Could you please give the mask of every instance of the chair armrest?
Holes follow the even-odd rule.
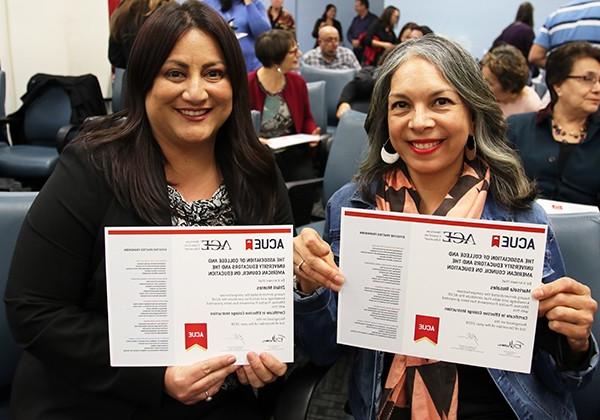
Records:
[[[285,183],[286,187],[288,191],[298,187],[300,187],[308,185],[317,185],[322,183],[323,181],[323,177],[320,177],[316,178],[312,178],[294,181],[289,181]]]
[[[284,387],[279,397],[273,416],[273,420],[304,420],[307,418],[308,408],[314,392],[319,383],[329,370],[331,366],[318,366],[308,363],[306,365],[296,368],[287,379]]]
[[[60,154],[64,148],[79,132],[80,126],[76,125],[69,124],[61,127],[58,131],[56,137],[56,147],[59,153]]]

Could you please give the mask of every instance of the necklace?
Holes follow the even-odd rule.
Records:
[[[563,142],[566,142],[565,137],[569,137],[573,139],[578,143],[581,143],[585,139],[587,132],[587,124],[580,128],[579,132],[569,132],[565,130],[553,120],[552,123],[552,128],[554,133],[556,137],[561,137]]]

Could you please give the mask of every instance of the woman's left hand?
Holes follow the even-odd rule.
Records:
[[[563,277],[550,283],[541,285],[533,291],[532,296],[539,301],[538,316],[544,316],[549,320],[548,325],[550,329],[565,336],[569,345],[574,352],[586,352],[589,347],[589,338],[594,317],[598,305],[591,295],[591,291],[589,287],[569,277]]]
[[[266,352],[259,355],[253,352],[247,354],[248,365],[240,366],[236,372],[240,383],[250,385],[254,388],[260,388],[269,383],[273,382],[279,377],[283,376],[287,370],[287,365],[281,362],[275,357],[269,353]]]

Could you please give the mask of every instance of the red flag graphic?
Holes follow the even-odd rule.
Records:
[[[492,237],[492,241],[491,246],[494,247],[499,247],[500,245],[500,236],[498,235],[493,235]]]
[[[435,317],[420,315],[416,315],[415,322],[414,341],[418,341],[424,338],[430,340],[433,344],[437,344],[438,342],[439,317]]]
[[[206,350],[208,348],[207,343],[207,323],[193,323],[187,324],[186,322],[185,327],[185,346],[186,350],[196,345]]]

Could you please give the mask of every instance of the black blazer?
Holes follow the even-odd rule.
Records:
[[[108,333],[104,244],[104,226],[147,226],[132,210],[120,205],[100,173],[93,168],[88,154],[77,144],[66,147],[53,174],[37,197],[25,219],[15,251],[5,297],[8,318],[15,339],[25,349],[13,382],[11,401],[11,419],[120,419],[143,418],[179,419],[198,418],[220,405],[227,405],[228,393],[218,392],[212,402],[186,406],[170,398],[163,391],[164,367],[110,368]],[[285,184],[280,183],[275,224],[291,224],[292,220]],[[170,216],[165,214],[163,225],[171,225]]]

